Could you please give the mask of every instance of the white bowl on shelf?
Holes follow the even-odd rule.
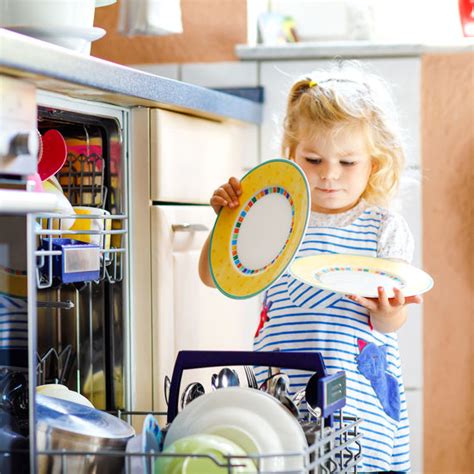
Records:
[[[90,54],[91,46],[91,42],[101,38],[107,33],[104,29],[95,27],[88,28],[76,27],[59,27],[45,26],[41,27],[23,26],[12,26],[7,29],[66,48],[85,54]]]
[[[95,0],[0,0],[0,26],[5,27],[14,27],[18,26],[42,28],[43,29],[49,28],[52,35],[53,33],[52,29],[56,27],[63,28],[92,28],[94,20],[95,8],[96,7]]]

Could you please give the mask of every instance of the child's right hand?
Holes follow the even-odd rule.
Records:
[[[217,215],[221,208],[227,206],[230,208],[236,208],[239,204],[239,197],[242,193],[240,181],[236,177],[231,177],[228,182],[224,184],[215,190],[210,200],[210,203]]]

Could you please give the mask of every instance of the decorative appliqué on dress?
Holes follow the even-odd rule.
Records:
[[[387,348],[385,345],[379,346],[373,343],[368,343],[362,339],[358,339],[358,344],[360,353],[357,357],[358,369],[369,381],[386,414],[395,420],[400,422],[400,393],[397,379],[392,375],[387,372]]]

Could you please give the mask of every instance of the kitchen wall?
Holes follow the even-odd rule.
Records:
[[[472,339],[474,334],[473,313],[474,276],[473,268],[474,242],[473,238],[474,222],[473,186],[474,180],[474,54],[459,54],[455,55],[426,55],[422,63],[422,125],[423,198],[424,252],[423,259],[426,270],[434,276],[436,286],[426,295],[424,308],[424,398],[425,472],[473,472],[472,455],[474,451],[474,414],[473,410],[474,390],[473,378],[474,356]]]
[[[181,0],[181,4],[183,27],[183,34],[178,34],[163,36],[145,36],[127,37],[117,34],[117,26],[119,14],[119,0],[117,4],[96,9],[94,26],[103,28],[107,30],[107,35],[101,40],[94,42],[92,48],[92,55],[101,58],[122,64],[174,63],[197,62],[237,61],[234,51],[235,45],[246,42],[247,34],[247,17],[246,0]]]

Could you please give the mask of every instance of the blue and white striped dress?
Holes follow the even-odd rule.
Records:
[[[365,472],[378,471],[409,471],[409,426],[397,338],[396,333],[384,334],[370,328],[367,310],[343,295],[315,288],[299,281],[286,273],[266,291],[266,303],[270,308],[267,314],[268,319],[254,340],[254,349],[258,351],[317,351],[321,353],[329,373],[345,370],[347,378],[347,403],[345,414],[364,418],[360,429],[363,433],[362,448],[364,457],[358,469]],[[412,260],[413,240],[405,220],[400,216],[381,208],[368,206],[366,201],[362,201],[350,211],[339,214],[325,214],[313,213],[305,236],[296,258],[323,253],[347,253],[368,256]],[[393,410],[387,409],[387,400],[377,394],[368,378],[360,370],[359,356],[366,345],[383,354],[382,367],[377,377],[391,378],[393,395],[399,402],[395,416]],[[308,376],[307,372],[289,371],[292,393],[305,386]],[[258,371],[259,380],[263,381],[266,376],[266,369]]]

